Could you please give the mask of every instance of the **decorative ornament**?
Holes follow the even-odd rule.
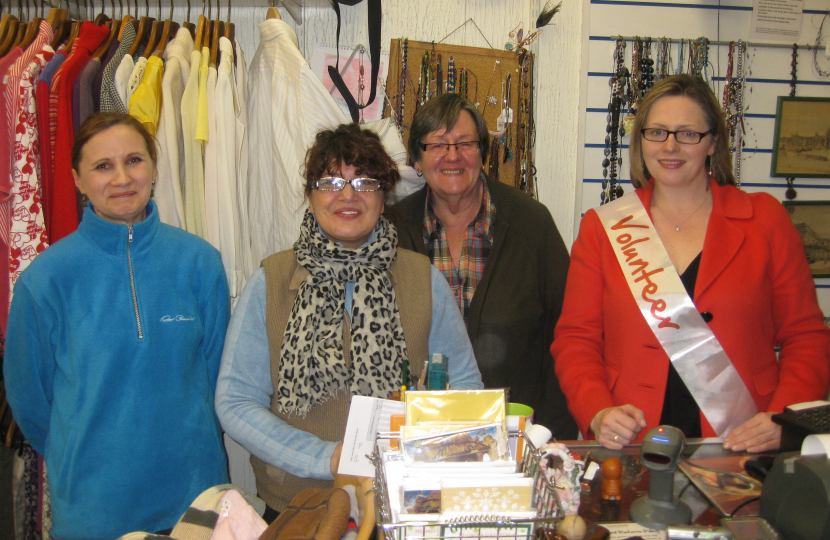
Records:
[[[541,28],[549,24],[555,15],[561,10],[562,2],[557,3],[559,4],[554,5],[548,0],[545,5],[542,11],[538,17],[536,21],[535,28]]]

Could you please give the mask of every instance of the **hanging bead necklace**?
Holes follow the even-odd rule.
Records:
[[[365,122],[363,109],[364,105],[364,91],[365,87],[364,80],[364,59],[365,49],[361,46],[359,54],[359,66],[358,89],[358,98],[357,102],[359,110],[359,123],[364,124]]]
[[[796,94],[797,74],[798,45],[795,42],[792,47],[791,70],[790,92],[789,96],[794,98]],[[784,196],[789,200],[793,200],[797,197],[797,193],[794,187],[794,177],[786,177],[787,189]]]
[[[671,60],[669,46],[669,40],[665,37],[659,39],[657,45],[657,58],[656,63],[657,67],[655,71],[655,82],[660,80],[668,76],[671,70],[670,65]]]
[[[737,76],[738,82],[735,89],[736,122],[735,139],[735,156],[734,173],[737,187],[740,187],[741,175],[742,151],[744,144],[744,92],[746,77],[744,71],[744,57],[746,53],[745,42],[740,39],[737,43]]]
[[[397,116],[396,120],[398,129],[400,134],[403,135],[404,118],[406,95],[406,84],[408,80],[408,39],[399,40],[399,50],[402,50],[402,64],[398,84],[398,93]]]
[[[680,39],[677,44],[678,54],[678,60],[677,67],[674,74],[678,75],[683,73],[684,59],[684,40]]]
[[[620,125],[620,113],[625,100],[626,83],[629,79],[629,73],[624,64],[626,42],[621,38],[617,38],[613,60],[614,65],[613,74],[609,81],[611,92],[608,106],[608,110],[603,164],[603,175],[601,199],[601,205],[622,196],[623,190],[617,182],[618,168],[622,167],[622,157],[618,155],[618,136],[624,136],[624,130]]]
[[[505,132],[503,137],[503,141],[505,149],[503,161],[505,163],[514,158],[513,143],[513,132],[512,128],[513,112],[510,106],[511,102],[512,86],[512,74],[508,74],[505,83],[505,88],[503,104],[503,114],[505,118]]]
[[[456,71],[454,63],[454,59],[451,55],[449,58],[447,72],[447,93],[455,93],[456,89]]]
[[[435,95],[439,95],[443,94],[443,80],[442,55],[437,53],[436,76],[436,88]]]
[[[519,138],[518,145],[520,152],[518,175],[520,179],[518,188],[538,200],[537,184],[535,177],[536,171],[532,153],[535,142],[535,127],[533,117],[533,88],[529,81],[533,68],[533,56],[525,53],[520,59],[519,104]]]
[[[468,99],[468,70],[465,68],[460,68],[459,73],[459,93]]]
[[[643,44],[641,54],[641,63],[640,67],[641,71],[641,86],[639,99],[642,100],[645,95],[654,83],[654,61],[651,57],[651,46],[652,42],[650,37],[647,37]]]

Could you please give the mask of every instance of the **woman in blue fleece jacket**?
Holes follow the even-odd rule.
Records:
[[[188,506],[205,488],[228,481],[226,459],[213,399],[229,312],[229,290],[219,252],[206,242],[179,229],[160,223],[156,205],[150,198],[155,176],[156,152],[153,139],[138,121],[127,115],[109,113],[90,116],[77,133],[72,159],[75,184],[89,200],[79,229],[39,255],[17,281],[10,310],[4,368],[9,402],[18,424],[33,447],[45,457],[49,474],[53,523],[52,537],[58,540],[111,539],[133,530],[160,531],[172,527]]]

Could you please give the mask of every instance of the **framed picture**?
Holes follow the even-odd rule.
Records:
[[[807,259],[814,277],[830,277],[830,201],[786,201],[782,203],[786,208],[805,245]]]
[[[830,98],[794,97],[778,96],[771,171],[770,177],[805,177],[830,178]]]

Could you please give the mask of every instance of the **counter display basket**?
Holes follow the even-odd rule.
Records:
[[[557,490],[562,489],[547,480],[539,461],[544,459],[523,432],[511,432],[510,437],[523,439],[522,459],[516,470],[524,477],[533,479],[532,506],[535,511],[535,517],[512,518],[504,514],[476,513],[441,521],[416,521],[394,522],[396,514],[392,510],[391,501],[382,454],[377,443],[374,454],[369,457],[375,466],[375,504],[378,540],[441,540],[466,539],[475,540],[485,538],[489,540],[533,540],[536,527],[550,527],[564,516]],[[391,439],[398,435],[390,433],[378,433],[378,439]]]

